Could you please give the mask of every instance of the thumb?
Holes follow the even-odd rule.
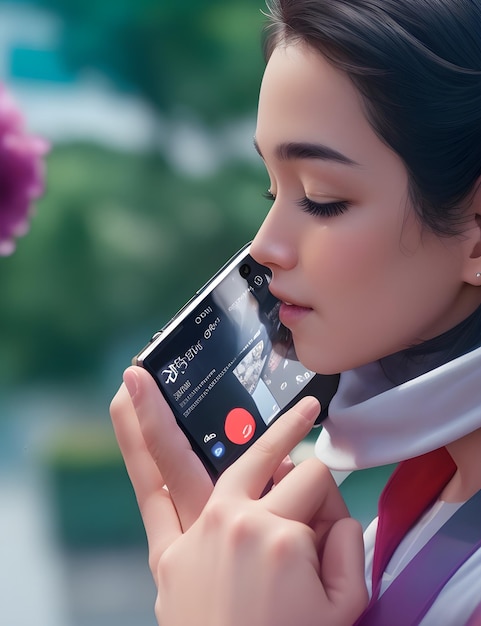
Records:
[[[171,409],[162,394],[152,376],[142,368],[133,366],[124,371],[124,381],[132,400],[146,445],[164,480],[178,513],[183,529],[188,528],[197,519],[212,491],[212,481],[197,455],[193,451],[191,445],[177,423]]]

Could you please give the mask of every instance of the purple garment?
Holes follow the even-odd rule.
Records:
[[[378,600],[372,603],[355,624],[358,626],[417,626],[426,614],[446,584],[466,560],[481,547],[481,490],[456,511],[456,512],[427,543],[409,563]],[[469,626],[479,626],[481,622],[481,606],[469,620]]]
[[[481,600],[480,603],[473,613],[472,614],[466,626],[481,626]]]

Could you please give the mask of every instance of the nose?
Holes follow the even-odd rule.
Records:
[[[254,259],[260,263],[268,267],[273,271],[277,268],[286,269],[291,269],[295,266],[297,261],[296,232],[295,224],[292,219],[282,207],[278,198],[277,198],[256,235],[251,246],[250,252]]]

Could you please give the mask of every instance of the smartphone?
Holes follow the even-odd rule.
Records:
[[[290,331],[281,324],[278,315],[280,303],[269,291],[271,273],[268,268],[258,263],[249,255],[249,243],[220,269],[164,327],[153,335],[149,343],[132,360],[133,364],[144,367],[154,378],[173,411],[177,421],[214,481],[230,465],[281,415],[304,395],[315,395],[323,408],[318,423],[327,415],[327,407],[338,386],[338,376],[324,376],[315,374],[302,365],[297,358]]]

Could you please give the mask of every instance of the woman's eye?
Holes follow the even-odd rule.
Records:
[[[301,207],[301,209],[305,212],[316,217],[335,217],[347,211],[350,205],[350,203],[346,201],[341,201],[322,203],[315,202],[307,197],[303,198],[296,203]],[[271,190],[268,190],[263,193],[263,197],[272,202],[276,201],[276,195],[271,192]]]
[[[345,201],[341,201],[322,203],[315,202],[306,197],[296,203],[302,208],[302,210],[311,215],[318,217],[335,217],[347,211],[349,207],[349,202]]]
[[[276,196],[272,193],[270,189],[269,189],[263,193],[263,197],[270,201],[274,202],[276,198]]]

